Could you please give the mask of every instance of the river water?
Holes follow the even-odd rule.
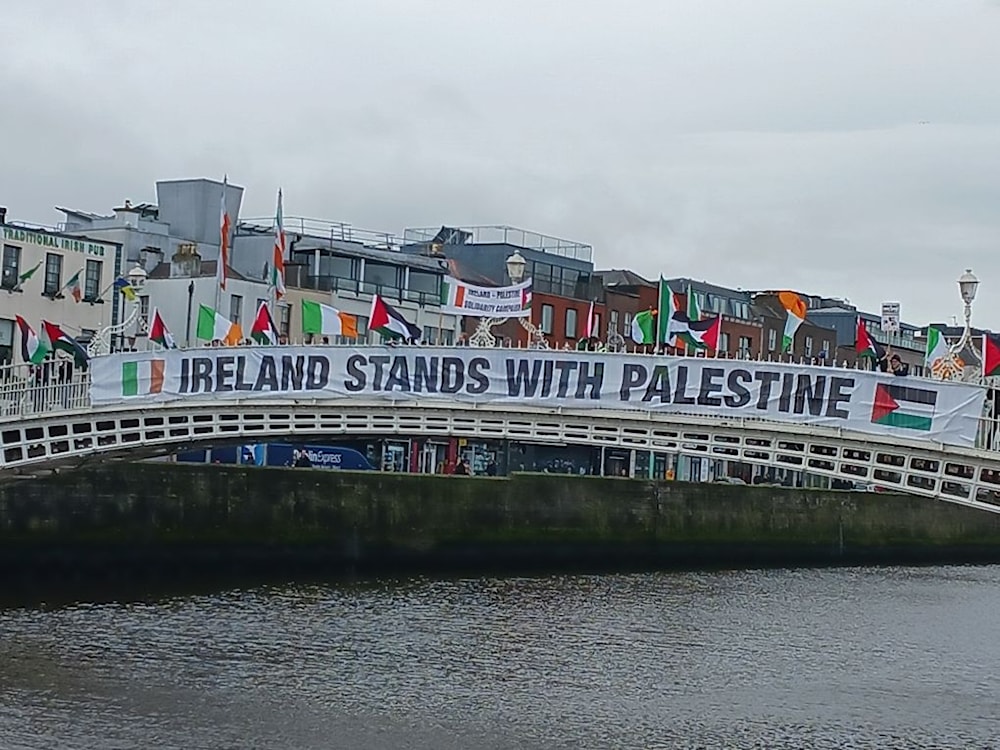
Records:
[[[0,608],[0,748],[436,748],[975,748],[1000,746],[1000,567],[785,570],[496,578],[383,580],[348,583],[246,587],[207,594],[161,595],[99,603],[44,604]]]

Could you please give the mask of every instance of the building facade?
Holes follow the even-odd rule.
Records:
[[[593,248],[589,245],[506,226],[455,227],[405,229],[403,251],[412,255],[445,260],[449,272],[468,282],[486,286],[502,286],[512,283],[506,267],[507,259],[518,252],[525,261],[524,278],[532,279],[532,303],[530,321],[544,336],[551,348],[576,348],[585,337],[588,313],[592,302],[595,308],[595,331],[605,332],[608,319],[600,279],[594,275]],[[492,327],[492,335],[505,345],[526,347],[530,345],[530,334],[516,319]],[[479,318],[465,316],[462,325],[466,336],[472,335],[479,323]]]
[[[15,316],[20,315],[38,332],[43,319],[55,324],[85,345],[100,331],[119,322],[120,296],[111,286],[123,270],[122,248],[117,243],[30,226],[7,223],[5,218],[0,227],[2,242],[2,277],[0,281],[0,363],[21,363],[19,334],[16,329]],[[76,300],[67,285],[79,273],[80,299]]]

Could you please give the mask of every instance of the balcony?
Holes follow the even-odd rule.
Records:
[[[310,276],[303,277],[298,285],[300,288],[334,293],[340,296],[370,297],[376,294],[391,302],[412,302],[422,306],[429,306],[436,307],[440,306],[440,293],[402,289],[398,287],[367,282],[335,276]]]

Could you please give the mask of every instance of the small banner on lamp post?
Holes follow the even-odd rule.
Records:
[[[883,302],[881,309],[881,330],[885,333],[898,333],[900,330],[900,303],[896,302]]]

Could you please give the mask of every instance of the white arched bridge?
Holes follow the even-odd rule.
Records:
[[[8,369],[0,381],[3,412],[0,416],[0,478],[10,478],[50,468],[77,467],[105,460],[137,460],[215,444],[269,441],[402,436],[508,440],[524,443],[604,446],[698,456],[792,470],[860,482],[1000,513],[1000,467],[993,393],[980,385],[892,377],[865,371],[781,363],[664,356],[455,347],[241,347],[119,353],[92,358],[86,371],[64,362]]]

